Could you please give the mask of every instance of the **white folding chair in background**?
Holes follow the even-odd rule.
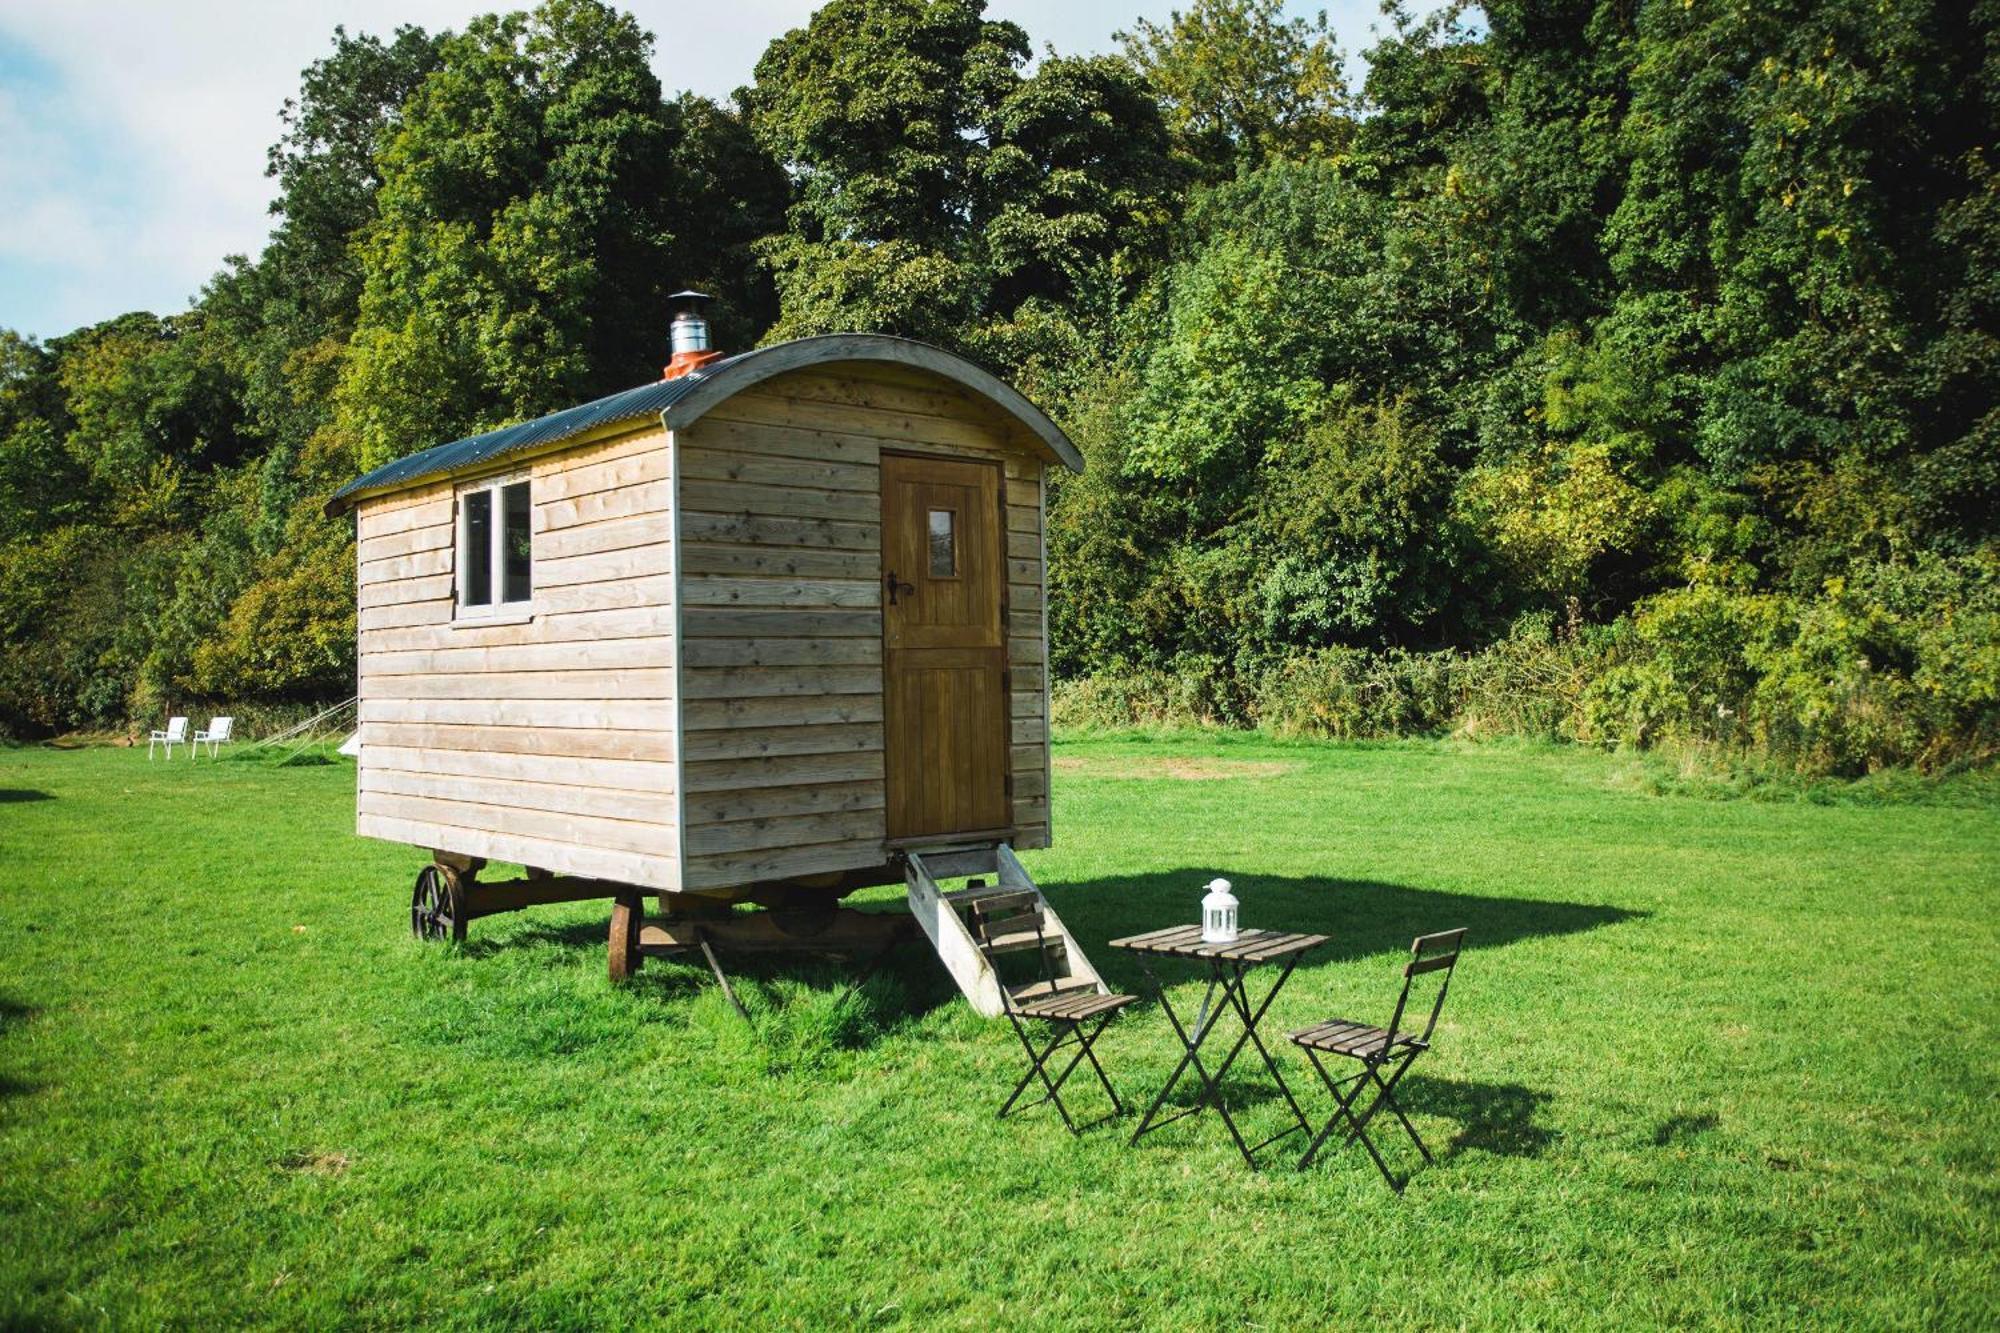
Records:
[[[171,717],[166,730],[151,730],[149,738],[149,761],[153,758],[155,747],[164,744],[170,759],[174,744],[188,744],[188,718],[184,716]]]
[[[232,741],[233,716],[212,717],[208,729],[196,731],[193,741],[193,749],[198,754],[202,744],[207,743],[210,749],[211,757],[217,757],[219,745]]]

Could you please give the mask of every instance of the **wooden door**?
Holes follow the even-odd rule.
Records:
[[[1010,825],[1003,487],[998,464],[884,453],[882,466],[887,836],[895,840],[1004,829]]]

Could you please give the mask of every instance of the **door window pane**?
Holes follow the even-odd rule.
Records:
[[[492,492],[478,491],[465,494],[462,602],[468,606],[482,606],[492,602]]]
[[[929,572],[932,577],[952,577],[956,575],[955,529],[955,512],[950,510],[931,509],[928,513]]]
[[[529,600],[532,589],[531,566],[531,516],[528,482],[520,482],[505,487],[501,490],[503,517],[502,546],[504,564],[502,602],[517,602]]]

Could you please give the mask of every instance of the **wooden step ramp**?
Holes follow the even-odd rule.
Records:
[[[1050,907],[1009,846],[1001,842],[964,846],[948,845],[905,851],[905,872],[910,911],[968,1001],[981,1015],[995,1019],[1004,1013],[1000,979],[974,940],[964,915],[976,900],[1020,893],[1033,894],[1044,915],[1044,929],[1040,938],[1030,932],[1017,939],[1003,938],[993,944],[996,952],[1033,948],[1046,939],[1057,974],[1055,981],[1015,987],[1010,993],[1017,1001],[1069,993],[1110,993],[1072,935]],[[947,892],[941,886],[944,881],[966,877],[984,878],[984,886]]]

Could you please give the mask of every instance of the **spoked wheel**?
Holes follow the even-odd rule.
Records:
[[[434,863],[424,867],[417,875],[411,901],[411,927],[413,935],[420,940],[463,942],[466,932],[465,899],[459,874],[451,868]]]

